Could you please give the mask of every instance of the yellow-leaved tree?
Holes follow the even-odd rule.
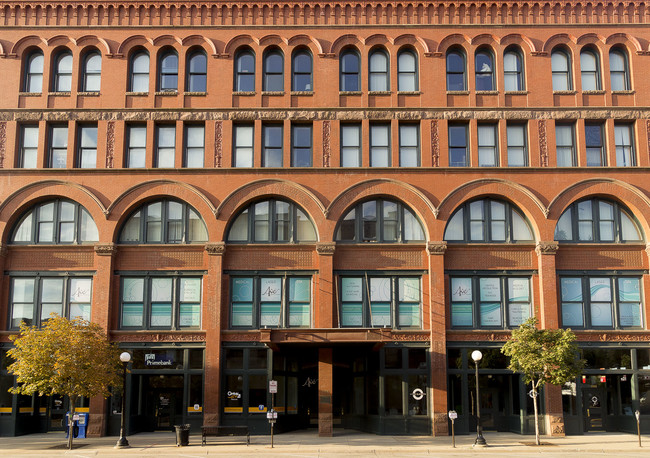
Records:
[[[111,394],[110,387],[121,388],[122,363],[120,361],[118,347],[108,341],[105,331],[97,324],[78,318],[70,320],[53,314],[40,328],[21,324],[19,334],[11,336],[15,346],[7,352],[14,361],[7,369],[17,377],[17,386],[9,390],[16,394],[30,395],[37,393],[42,397],[56,394],[69,397],[70,404],[68,448],[72,449],[73,437],[73,418],[78,397],[90,397],[100,395],[107,397]]]

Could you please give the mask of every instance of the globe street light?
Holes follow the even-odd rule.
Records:
[[[474,446],[488,446],[482,434],[482,430],[480,412],[480,405],[479,382],[478,363],[482,358],[482,354],[478,349],[472,352],[471,356],[475,364],[476,401],[477,430],[477,436],[475,441]]]
[[[126,374],[127,366],[131,359],[131,353],[124,351],[126,352],[121,353],[120,358],[123,364],[123,386],[121,408],[121,420],[120,437],[116,443],[115,448],[126,448],[130,446],[126,437],[125,433],[125,429],[126,389]]]

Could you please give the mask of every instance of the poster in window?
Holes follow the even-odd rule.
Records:
[[[299,327],[305,327],[309,326],[310,322],[310,304],[292,303],[289,307],[289,325]]]
[[[590,310],[591,312],[591,326],[597,326],[612,327],[612,303],[602,303],[592,302]]]
[[[620,303],[619,306],[620,319],[620,323],[621,327],[641,327],[641,310],[640,303]]]
[[[341,300],[344,302],[358,302],[362,301],[362,278],[358,277],[343,277],[341,281]]]
[[[472,278],[451,278],[451,298],[452,302],[463,302],[472,300]]]
[[[200,302],[201,298],[201,278],[181,278],[180,283],[180,302]]]
[[[582,302],[582,283],[581,278],[576,278],[562,277],[561,280],[561,297],[562,301],[567,302]]]
[[[123,302],[139,302],[143,301],[144,279],[142,278],[123,278],[123,291],[122,298]]]
[[[252,326],[253,314],[252,303],[232,303],[232,326]]]
[[[85,304],[75,303],[70,305],[70,319],[75,319],[73,318],[79,317],[89,322],[91,318],[91,308],[90,304]]]
[[[253,279],[248,277],[239,277],[233,279],[232,286],[233,284],[232,299],[233,302],[251,302],[253,299]]]
[[[512,327],[518,326],[525,322],[530,316],[530,303],[509,303],[509,321],[508,325]]]
[[[398,315],[399,325],[401,327],[420,327],[420,308],[419,304],[407,303],[399,303]]]
[[[341,306],[341,322],[343,326],[362,326],[363,324],[362,303],[342,303]]]
[[[143,325],[143,304],[123,304],[122,309],[122,326],[127,326],[139,327]]]
[[[562,325],[565,327],[583,327],[584,325],[582,303],[562,303]]]
[[[262,278],[260,288],[260,298],[261,302],[280,302],[282,297],[282,278],[278,277],[270,277],[268,278]]]
[[[508,291],[509,301],[514,302],[529,302],[529,278],[508,278]]]
[[[260,326],[275,327],[280,326],[281,314],[281,304],[278,302],[263,302],[260,307]]]
[[[390,303],[381,303],[373,302],[370,309],[371,311],[372,326],[391,326],[391,310]]]
[[[180,304],[179,325],[182,327],[193,327],[200,326],[200,314],[201,308],[199,304]]]
[[[311,284],[311,280],[308,278],[290,278],[290,302],[310,302]]]
[[[496,303],[480,303],[480,326],[502,326],[502,320],[501,303],[500,302]]]
[[[590,289],[590,293],[591,301],[598,302],[611,302],[612,298],[611,291],[611,282],[609,278],[604,278],[596,277],[589,279]]]
[[[171,301],[172,297],[172,278],[153,278],[151,281],[151,302],[164,302]]]
[[[151,314],[150,318],[152,327],[171,327],[171,317],[172,303],[156,303],[151,305]]]
[[[420,278],[399,278],[399,302],[420,302],[421,295],[420,292]]]
[[[451,303],[452,326],[473,326],[472,303]]]
[[[375,277],[370,279],[370,298],[372,302],[391,302],[391,277]]]
[[[618,278],[619,298],[620,301],[631,302],[640,302],[639,278]]]
[[[69,298],[71,303],[76,302],[91,303],[91,294],[92,280],[88,278],[72,278],[70,282]]]
[[[480,278],[480,300],[486,302],[492,302],[501,301],[501,297],[500,278]]]

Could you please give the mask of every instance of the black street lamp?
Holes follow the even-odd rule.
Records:
[[[480,412],[480,403],[479,384],[479,380],[478,363],[482,358],[482,354],[478,349],[472,352],[471,356],[475,363],[476,402],[477,429],[477,436],[475,440],[474,446],[488,446],[482,434],[482,430]]]
[[[131,358],[131,353],[124,351],[120,356],[120,360],[122,361],[124,370],[123,375],[123,386],[121,408],[121,420],[120,437],[116,443],[115,448],[126,448],[130,447],[127,439],[125,434],[126,398],[126,376],[127,366]]]

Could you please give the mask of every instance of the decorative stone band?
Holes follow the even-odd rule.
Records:
[[[555,241],[541,241],[537,243],[535,250],[538,255],[555,255],[559,248],[559,243]]]
[[[442,255],[446,252],[447,246],[447,242],[441,241],[439,242],[428,242],[427,245],[427,252],[431,255]]]
[[[99,256],[112,256],[117,253],[117,248],[114,243],[110,243],[108,244],[98,244],[94,246],[95,253]]]
[[[316,250],[319,255],[326,256],[332,256],[334,253],[336,248],[336,244],[334,243],[318,243],[316,246]]]
[[[205,245],[205,249],[209,256],[222,256],[225,254],[226,248],[226,244],[223,242],[219,242],[215,243],[209,243]]]

